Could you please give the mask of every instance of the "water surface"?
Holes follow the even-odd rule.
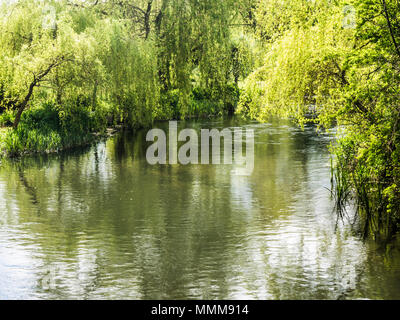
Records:
[[[180,128],[250,128],[255,130],[255,166],[251,177],[233,175],[231,165],[165,165],[151,166],[146,161],[145,130],[134,134],[122,133],[88,148],[47,156],[26,157],[17,161],[3,161],[0,165],[0,299],[311,299],[400,299],[400,253],[396,246],[384,248],[359,239],[347,224],[337,223],[329,193],[330,183],[330,158],[327,147],[334,138],[329,133],[317,134],[314,127],[306,127],[304,131],[283,121],[263,124],[232,119],[214,119],[179,123]],[[165,129],[168,124],[157,124]]]

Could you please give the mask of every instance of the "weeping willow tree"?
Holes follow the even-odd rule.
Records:
[[[14,124],[14,129],[18,126],[21,115],[33,97],[34,91],[37,87],[41,86],[51,72],[67,60],[70,59],[69,52],[61,50],[61,44],[55,36],[53,30],[47,30],[42,27],[42,8],[38,7],[33,8],[27,3],[22,3],[13,7],[12,14],[2,16],[2,20],[0,25],[2,37],[0,39],[0,43],[2,50],[0,58],[2,98],[1,104],[16,109],[16,114]]]
[[[190,103],[193,96],[212,101],[214,105],[213,111],[221,110],[228,105],[235,104],[232,100],[237,92],[236,88],[239,77],[243,76],[246,68],[250,67],[245,59],[239,59],[239,50],[242,54],[244,39],[234,40],[238,32],[235,28],[239,22],[243,22],[243,18],[239,15],[241,2],[229,0],[221,1],[210,1],[181,0],[171,1],[166,0],[161,3],[160,10],[155,19],[154,35],[158,52],[159,76],[162,92],[167,94],[171,92],[176,94],[177,104],[181,106],[180,110],[181,116],[196,114],[196,106]]]
[[[114,111],[114,115],[131,127],[147,125],[151,124],[153,120],[152,109],[158,105],[159,101],[159,85],[157,77],[157,58],[153,43],[145,41],[140,38],[134,39],[126,38],[127,27],[123,24],[108,20],[106,24],[103,20],[98,27],[102,29],[103,34],[98,33],[99,37],[104,41],[104,48],[100,50],[101,54],[100,58],[106,71],[105,86],[99,94],[102,98],[102,101],[106,101]]]
[[[344,70],[346,52],[350,52],[355,43],[353,37],[354,33],[352,29],[343,29],[343,8],[339,5],[332,5],[329,1],[313,2],[304,0],[289,2],[277,1],[262,1],[256,13],[258,18],[257,32],[265,47],[264,61],[261,67],[254,71],[243,83],[243,91],[238,112],[248,113],[252,117],[261,120],[265,120],[271,115],[276,115],[293,118],[301,123],[314,120],[312,116],[318,115],[318,121],[329,127],[335,115],[335,109],[337,105],[337,91],[341,89],[346,82]]]
[[[69,2],[70,6],[95,12],[103,19],[117,20],[125,27],[125,38],[135,42],[142,48],[139,52],[151,53],[152,58],[156,54],[157,72],[156,78],[158,82],[161,101],[153,106],[153,117],[158,118],[182,117],[199,114],[193,101],[199,97],[212,103],[214,111],[221,111],[229,104],[236,104],[232,97],[237,98],[237,84],[240,77],[244,77],[251,67],[251,59],[247,56],[250,52],[246,46],[248,39],[235,37],[238,33],[237,26],[244,26],[245,13],[254,1],[247,0],[235,1],[231,0],[217,1],[171,0],[117,0],[95,2],[95,4]],[[173,104],[176,110],[170,110]]]
[[[153,0],[57,1],[21,0],[2,5],[1,32],[1,107],[15,113],[14,128],[18,127],[22,114],[32,106],[48,103],[54,104],[63,118],[83,109],[98,116],[133,127],[150,124],[155,118],[182,117],[199,114],[201,106],[196,101],[206,101],[211,108],[204,111],[208,114],[223,112],[228,104],[234,109],[238,95],[237,84],[251,69],[252,63],[246,37],[238,37],[238,26],[245,25],[246,13],[252,2],[248,0],[238,1]],[[176,110],[171,113],[171,104]]]
[[[188,98],[193,86],[191,81],[196,81],[195,85],[211,88],[211,95],[216,91],[223,94],[223,88],[229,76],[229,67],[226,62],[230,51],[229,34],[230,11],[227,7],[229,1],[224,2],[208,1],[189,1],[180,0],[176,1],[168,1],[165,6],[158,36],[160,73],[160,77],[164,90],[179,89],[180,97],[180,103],[185,106],[181,113],[188,113]],[[192,76],[197,71],[198,77],[194,80]],[[218,16],[218,21],[214,18]]]
[[[400,47],[399,2],[390,0],[318,1],[297,0],[286,2],[276,0],[260,1],[255,13],[256,32],[265,49],[264,62],[243,83],[243,90],[238,111],[263,122],[271,115],[290,117],[302,124],[306,122],[318,122],[323,128],[336,124],[341,128],[337,145],[332,148],[336,161],[334,173],[336,184],[333,190],[342,217],[348,201],[355,202],[360,224],[364,237],[371,235],[376,238],[390,239],[399,229],[400,214],[399,165],[399,123]]]

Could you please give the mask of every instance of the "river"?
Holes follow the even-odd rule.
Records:
[[[327,146],[335,139],[332,133],[317,133],[314,127],[308,126],[303,130],[285,121],[275,121],[264,124],[232,118],[179,122],[179,128],[246,128],[254,130],[255,138],[254,170],[250,176],[233,175],[232,165],[150,165],[146,160],[146,130],[134,133],[119,133],[90,147],[72,150],[53,155],[31,156],[16,160],[3,160],[0,164],[0,299],[400,299],[400,246],[382,246],[371,241],[362,241],[347,222],[337,221],[330,195],[330,157]],[[167,127],[167,123],[158,123],[159,128]]]

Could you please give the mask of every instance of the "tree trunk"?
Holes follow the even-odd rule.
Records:
[[[382,3],[385,16],[390,33],[390,34],[395,51],[397,54],[399,58],[400,56],[400,49],[397,43],[393,28],[389,14],[389,10],[388,8],[385,0],[382,0]]]
[[[25,108],[23,107],[19,107],[19,108],[16,115],[13,125],[13,128],[16,129],[17,129],[18,126],[21,118],[21,116]]]
[[[145,39],[147,39],[150,33],[150,15],[152,8],[152,4],[153,0],[150,0],[148,3],[147,9],[145,13],[144,19],[145,29]]]
[[[30,85],[29,86],[28,92],[24,99],[17,107],[17,114],[13,124],[14,131],[18,126],[21,119],[22,114],[28,104],[29,101],[33,93],[34,87],[37,86],[40,81],[54,68],[58,66],[64,61],[65,61],[64,56],[59,56],[61,57],[56,58],[45,70],[37,74],[34,74],[34,78]]]
[[[37,82],[36,78],[35,78],[29,87],[28,93],[25,98],[18,106],[18,110],[13,124],[13,128],[16,129],[17,129],[18,126],[21,118],[21,116],[27,105],[32,95],[34,87],[36,86]]]

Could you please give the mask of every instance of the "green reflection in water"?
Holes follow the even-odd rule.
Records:
[[[362,242],[342,223],[335,232],[336,216],[332,211],[333,205],[329,197],[330,177],[328,145],[333,140],[330,134],[316,134],[314,128],[308,127],[303,131],[284,121],[262,124],[234,119],[179,122],[180,128],[251,128],[255,130],[255,167],[252,176],[241,177],[231,174],[232,166],[182,165],[149,166],[146,161],[145,131],[123,133],[89,148],[48,156],[27,157],[16,161],[3,161],[0,166],[0,298],[80,298],[179,299],[195,298],[206,299],[340,299],[349,298],[400,299],[400,255],[397,247],[383,250],[373,244]],[[168,123],[159,123],[158,127],[167,129]]]

